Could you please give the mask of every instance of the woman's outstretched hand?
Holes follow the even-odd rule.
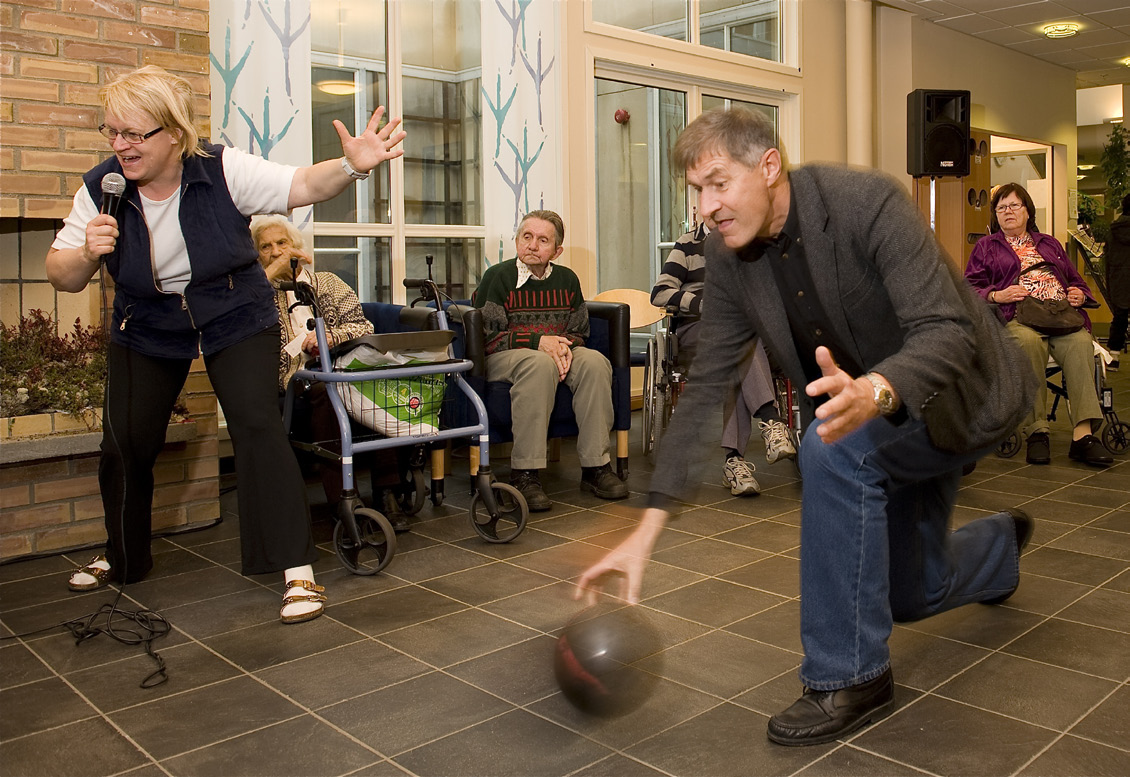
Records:
[[[391,119],[384,127],[380,127],[380,121],[385,112],[385,106],[380,106],[374,112],[364,130],[355,137],[350,135],[344,124],[339,120],[334,119],[333,124],[340,138],[343,152],[351,167],[361,173],[369,172],[384,162],[403,155],[404,149],[397,147],[406,136],[404,130],[398,130],[401,124],[401,118]]]

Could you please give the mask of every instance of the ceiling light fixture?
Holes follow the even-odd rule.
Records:
[[[1077,166],[1078,170],[1083,171],[1088,171],[1093,169],[1097,166],[1094,164],[1081,164]]]
[[[325,93],[337,96],[351,95],[356,93],[356,87],[354,81],[338,80],[325,80],[317,83],[316,85],[319,90]]]
[[[1080,28],[1078,24],[1072,23],[1057,23],[1044,26],[1042,29],[1043,34],[1049,38],[1065,38],[1074,36],[1078,33]]]

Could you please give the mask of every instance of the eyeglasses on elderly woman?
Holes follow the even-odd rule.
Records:
[[[98,128],[98,132],[112,142],[120,135],[128,144],[136,145],[141,143],[162,131],[163,127],[159,127],[144,134],[130,130],[120,131],[110,127],[105,124],[101,124]]]
[[[1000,204],[995,208],[995,212],[999,213],[1012,212],[1016,211],[1025,207],[1022,203],[1010,203],[1008,204]]]

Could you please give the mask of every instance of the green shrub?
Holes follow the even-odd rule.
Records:
[[[21,317],[18,325],[0,326],[0,416],[19,416],[58,410],[76,416],[84,410],[102,406],[106,371],[105,339],[100,327],[83,327],[76,318],[72,334],[59,335],[52,316],[37,309]]]

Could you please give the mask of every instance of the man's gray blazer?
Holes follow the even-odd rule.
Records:
[[[996,445],[1015,429],[1031,406],[1036,383],[1025,357],[986,304],[972,291],[940,249],[923,218],[897,181],[875,171],[813,164],[789,172],[804,247],[818,295],[838,339],[862,369],[883,374],[895,388],[910,417],[925,420],[933,444],[943,450],[962,454]],[[702,340],[687,386],[662,444],[651,491],[676,499],[686,493],[687,454],[722,390],[736,379],[734,355],[754,336],[761,336],[772,358],[796,388],[801,401],[803,425],[812,423],[816,404],[804,394],[805,378],[793,341],[781,296],[768,260],[743,260],[714,233],[707,238],[707,265]]]

